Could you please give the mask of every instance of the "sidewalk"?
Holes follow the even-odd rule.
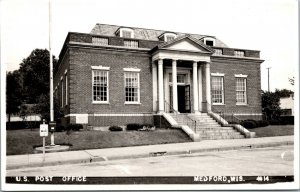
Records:
[[[28,167],[36,167],[56,165],[80,163],[88,163],[100,161],[107,161],[121,159],[139,158],[163,155],[172,155],[194,153],[213,151],[235,150],[240,149],[245,149],[269,147],[284,145],[293,145],[294,141],[294,136],[280,136],[278,137],[268,137],[260,138],[242,139],[220,140],[204,140],[199,142],[179,143],[173,144],[153,145],[129,147],[113,148],[97,149],[77,151],[73,151],[50,153],[46,153],[45,158],[45,162],[43,162],[43,154],[16,155],[8,156],[6,159],[7,169],[14,169]]]

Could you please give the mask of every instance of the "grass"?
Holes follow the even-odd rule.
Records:
[[[154,131],[127,131],[117,132],[95,131],[87,131],[71,132],[71,134],[66,134],[66,132],[55,132],[55,144],[70,144],[70,150],[77,150],[92,149],[107,148],[118,147],[135,146],[144,145],[161,144],[172,143],[191,142],[190,138],[184,133],[180,130],[174,129],[157,129]],[[39,136],[39,129],[33,129],[32,131],[28,129],[23,129],[19,130],[7,130],[7,155],[28,154],[34,153],[34,146],[42,146],[42,137]],[[46,139],[46,145],[50,145],[50,132],[49,135]]]
[[[250,129],[248,130],[256,133],[256,137],[266,137],[279,136],[294,135],[294,125],[268,125],[270,126],[256,128]]]

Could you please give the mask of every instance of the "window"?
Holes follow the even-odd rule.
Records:
[[[120,28],[116,31],[116,35],[120,37],[127,38],[134,38],[134,30],[130,28],[126,28],[122,27]]]
[[[215,49],[215,55],[223,55],[223,53],[222,49]]]
[[[234,51],[234,56],[239,57],[244,57],[244,51]]]
[[[212,103],[215,104],[224,104],[224,98],[223,81],[224,77],[222,76],[212,76],[212,85],[211,89]]]
[[[139,95],[140,97],[139,88],[139,73],[137,72],[125,72],[125,103],[139,103],[140,100]]]
[[[211,37],[205,37],[204,39],[204,43],[209,46],[215,46],[215,39]]]
[[[246,78],[242,78],[238,77],[237,79],[236,77],[236,100],[237,104],[245,104],[247,103],[246,96]]]
[[[93,102],[96,103],[108,103],[109,92],[109,88],[108,79],[109,71],[99,70],[94,70],[92,71],[93,81]]]
[[[65,105],[68,105],[68,77],[66,72],[65,75]]]
[[[92,37],[92,42],[93,44],[102,45],[108,45],[108,38],[96,37]]]
[[[173,35],[166,35],[165,39],[166,37],[166,42],[167,42],[171,41],[175,39],[175,36]]]
[[[132,40],[124,40],[124,46],[129,47],[139,48],[138,47],[138,41]]]
[[[64,92],[63,85],[64,87],[63,81],[63,77],[61,77],[61,107],[64,107],[63,103],[64,105],[63,99],[64,101]]]
[[[122,37],[127,38],[131,38],[131,34],[132,32],[131,31],[123,30],[122,33]]]
[[[186,78],[186,74],[177,74],[177,83],[181,84],[179,83],[185,83]],[[172,83],[172,73],[169,73],[169,82]]]

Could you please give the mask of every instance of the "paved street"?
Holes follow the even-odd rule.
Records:
[[[183,176],[206,175],[243,175],[247,176],[256,175],[293,175],[293,145],[275,147],[240,150],[234,150],[218,152],[194,153],[196,154],[183,155],[165,156],[145,158],[109,161],[84,164],[65,165],[34,168],[29,168],[9,170],[7,172],[7,176],[92,176]]]

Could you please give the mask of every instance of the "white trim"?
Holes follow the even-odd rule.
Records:
[[[135,70],[139,70],[139,71],[134,71],[130,70],[131,71],[126,71],[124,70],[124,90],[123,88],[124,92],[124,100],[125,100],[124,104],[141,104],[140,101],[140,74],[139,72],[140,70],[141,69],[137,69]],[[130,73],[137,74],[138,85],[137,89],[138,87],[138,93],[137,91],[138,96],[137,101],[126,101],[126,73]],[[133,69],[135,68],[130,68]],[[125,69],[127,68],[123,68]],[[128,69],[130,69],[129,67]]]
[[[67,69],[65,72],[65,106],[69,105],[68,104],[68,97],[69,93],[68,86],[68,78]]]
[[[109,104],[109,88],[110,90],[109,83],[109,70],[103,70],[96,69],[92,70],[92,85],[91,83],[92,89],[91,87],[92,95],[92,104]],[[94,71],[105,71],[107,74],[107,100],[105,101],[94,101],[94,92],[93,88],[94,78]]]
[[[119,32],[120,37],[123,37],[123,31],[126,31],[131,33],[131,37],[129,38],[134,38],[134,30],[130,28],[122,27],[118,29],[120,30],[117,31],[117,34]]]
[[[239,78],[243,79],[244,84],[245,88],[245,92],[244,90],[245,94],[245,102],[244,103],[238,102],[236,102],[236,105],[241,105],[239,106],[244,105],[248,105],[247,89],[247,77],[239,77],[235,76],[235,78]],[[236,91],[236,98],[237,96],[237,89]],[[236,80],[237,82],[237,79]]]
[[[133,102],[125,101],[124,103],[125,105],[129,105],[133,104],[134,105],[140,105],[142,103],[138,102]]]
[[[215,73],[218,75],[210,75],[212,76],[211,81],[211,85],[212,83],[212,78],[215,77],[221,77],[222,83],[222,90],[221,88],[222,92],[222,103],[214,103],[212,100],[212,105],[225,105],[225,97],[224,82],[224,74],[219,73]],[[213,89],[210,89],[210,93],[212,90]],[[212,98],[212,93],[211,96]]]
[[[66,74],[68,70],[66,68],[64,74]]]
[[[123,71],[128,72],[140,72],[140,69],[138,68],[123,68]]]
[[[172,33],[164,33],[164,41],[167,42],[167,37],[169,36],[173,36],[175,40],[175,38],[178,36],[176,34]]]
[[[225,103],[212,103],[212,105],[225,106]]]
[[[116,116],[114,117],[125,116],[153,116],[153,113],[148,113],[144,114],[140,113],[135,114],[137,113],[129,114],[130,113],[126,114],[99,114],[96,113],[92,114],[69,114],[64,116],[67,117],[77,117],[88,116],[86,115],[91,116],[108,116],[112,117]]]
[[[224,73],[220,73],[216,72],[218,73],[211,73],[211,76],[220,76],[224,77],[226,75]]]
[[[243,78],[247,78],[249,76],[247,75],[239,74],[235,74],[235,77]]]
[[[91,66],[91,69],[98,70],[110,70],[110,67],[106,67],[101,65],[97,66]]]

